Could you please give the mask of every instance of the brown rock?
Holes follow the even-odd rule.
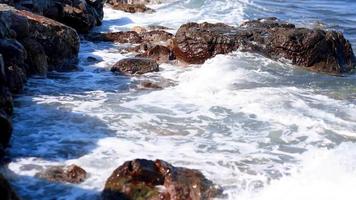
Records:
[[[175,59],[175,57],[173,51],[167,47],[161,45],[157,45],[152,48],[148,50],[144,53],[143,54],[139,54],[138,57],[144,57],[152,59],[158,62],[159,63],[166,63],[170,61]]]
[[[157,72],[159,71],[159,67],[158,63],[154,60],[145,58],[126,58],[128,59],[123,59],[116,63],[111,69],[112,72],[117,72],[121,74],[128,75],[139,75],[151,72]]]
[[[69,166],[58,166],[50,167],[44,171],[37,174],[35,175],[38,177],[53,182],[64,182],[73,183],[77,184],[83,182],[87,177],[87,172],[83,169],[80,167],[76,165],[71,165]]]
[[[133,2],[129,2],[120,0],[108,0],[107,3],[112,6],[113,9],[121,10],[125,12],[133,13],[142,12],[153,12],[155,11],[148,7],[146,7],[144,3]]]
[[[284,58],[292,61],[293,64],[300,66],[313,71],[335,74],[345,73],[350,71],[355,67],[356,61],[351,45],[344,37],[341,33],[333,31],[315,30],[303,28],[297,28],[292,24],[284,23],[279,21],[275,18],[269,18],[246,22],[239,27],[233,27],[222,24],[215,24],[205,23],[201,24],[193,23],[189,23],[181,26],[177,32],[174,44],[174,52],[178,59],[184,62],[197,64],[202,63],[207,59],[213,57],[218,54],[225,54],[237,50],[259,53],[267,57],[274,59]]]
[[[137,32],[133,31],[129,31],[127,32],[119,32],[101,33],[91,33],[85,36],[85,40],[86,39],[90,41],[100,41],[109,42],[128,43],[140,43],[142,42],[142,38],[141,37]]]
[[[126,162],[114,171],[107,181],[101,197],[105,200],[138,200],[142,199],[153,200],[208,200],[214,198],[220,194],[221,190],[210,181],[205,178],[200,171],[183,168],[177,168],[161,160],[152,161],[146,160],[138,159],[136,160]],[[162,189],[158,189],[157,186],[165,187]]]
[[[27,10],[36,14],[45,16],[65,24],[74,28],[78,31],[82,33],[87,33],[92,28],[97,25],[100,25],[103,18],[103,7],[106,0],[84,0],[80,1],[76,0],[48,0],[44,1],[36,0],[18,0],[14,1],[0,0],[0,3],[4,3],[15,7],[20,10]]]

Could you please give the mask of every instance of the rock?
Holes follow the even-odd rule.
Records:
[[[11,137],[12,131],[12,126],[11,119],[7,113],[5,111],[1,110],[0,111],[0,147],[5,148],[8,146]]]
[[[48,17],[57,21],[61,22],[74,28],[78,31],[83,33],[87,33],[92,28],[97,25],[100,25],[103,18],[103,7],[106,0],[49,0],[45,1],[41,0],[16,0],[15,2],[4,0],[0,0],[0,3],[5,3],[13,6],[19,9],[24,9],[35,13],[41,15]]]
[[[121,74],[128,75],[139,75],[151,72],[157,72],[159,71],[159,67],[158,63],[154,60],[145,58],[126,58],[128,59],[123,59],[116,63],[111,69],[112,72],[117,72]]]
[[[56,166],[50,167],[42,172],[41,172],[35,175],[38,177],[52,182],[64,182],[73,183],[77,184],[83,182],[87,177],[87,172],[83,169],[80,167],[76,165],[71,165],[69,166]]]
[[[148,81],[144,81],[140,83],[139,88],[142,89],[162,89],[162,86],[158,85],[158,84]]]
[[[28,38],[32,39],[37,41],[36,45],[41,45],[48,58],[47,60],[50,70],[54,70],[61,71],[65,70],[67,66],[77,62],[77,58],[79,50],[79,37],[75,30],[71,28],[60,23],[42,16],[36,15],[27,11],[20,11],[8,6],[2,4],[0,7],[0,14],[3,19],[6,23],[11,22],[11,19],[17,16],[23,17],[27,19],[29,25],[29,29]],[[34,61],[39,58],[33,58]],[[4,55],[6,64],[6,56]]]
[[[87,40],[92,41],[117,42],[120,43],[140,43],[142,42],[142,38],[137,32],[133,31],[129,31],[127,32],[120,32],[100,33],[91,33],[83,37]]]
[[[13,103],[12,94],[19,93],[23,88],[28,76],[34,74],[46,75],[48,70],[53,70],[62,71],[71,68],[76,64],[79,50],[79,38],[75,30],[63,24],[42,16],[36,15],[27,11],[19,10],[4,4],[0,4],[0,146],[1,158],[3,150],[9,145],[12,130],[11,117],[13,110]]]
[[[166,63],[170,61],[175,59],[175,57],[173,51],[167,47],[160,45],[156,45],[156,46],[148,50],[145,53],[141,54],[140,54],[136,57],[144,57],[152,59],[156,61],[161,64],[162,63]]]
[[[153,30],[172,30],[172,28],[167,27],[159,25],[149,25],[148,24],[147,29],[152,31]]]
[[[107,2],[112,8],[117,10],[121,10],[125,12],[133,13],[142,12],[153,12],[155,11],[150,8],[145,6],[146,3],[143,3],[143,1],[134,1],[116,0],[108,0]]]
[[[19,200],[19,198],[16,194],[14,190],[13,190],[11,186],[8,182],[3,175],[0,174],[0,196],[2,200]]]
[[[160,160],[153,161],[140,159],[126,162],[114,171],[107,181],[102,195],[103,200],[138,200],[142,199],[151,200],[207,200],[215,198],[221,193],[221,189],[205,178],[203,174],[199,171],[185,168],[176,168],[164,161]]]
[[[189,23],[181,26],[177,32],[174,43],[174,50],[175,54],[179,60],[188,63],[199,64],[212,57],[218,54],[225,54],[237,50],[259,53],[265,56],[276,60],[282,58],[288,59],[294,64],[310,70],[315,71],[333,74],[338,74],[351,71],[355,67],[356,61],[351,45],[344,37],[342,33],[333,31],[315,30],[303,28],[297,28],[292,24],[284,23],[279,21],[275,18],[269,18],[250,21],[246,22],[239,27],[232,27],[221,23],[217,24],[204,23],[200,24],[194,23]]]
[[[137,32],[139,34],[143,34],[141,33],[147,32],[146,28],[138,26],[135,26],[131,28],[131,31]]]
[[[168,45],[170,40],[174,39],[173,38],[173,34],[167,32],[162,30],[152,30],[154,31],[144,32],[141,35],[142,39],[145,43],[152,44],[163,44]]]
[[[32,74],[36,74],[45,76],[47,74],[48,70],[48,62],[47,60],[48,58],[44,49],[42,45],[34,39],[30,38],[26,38],[21,41],[21,42],[24,46],[27,52],[28,56],[26,62],[28,64],[31,71],[30,73]]]

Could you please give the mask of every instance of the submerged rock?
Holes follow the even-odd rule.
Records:
[[[87,172],[83,169],[80,167],[76,165],[71,165],[69,166],[58,166],[50,167],[42,172],[41,172],[35,175],[38,177],[52,182],[62,182],[75,183],[77,184],[83,182],[87,177]]]
[[[105,200],[141,200],[139,199],[151,200],[207,200],[215,198],[222,192],[220,188],[215,185],[210,181],[206,179],[202,173],[196,170],[174,167],[165,161],[159,160],[154,161],[139,159],[126,162],[114,171],[112,175],[107,180],[104,191],[102,193],[102,198]]]
[[[0,175],[0,196],[2,200],[19,200],[19,198],[14,191],[9,183],[1,173]]]
[[[144,57],[152,59],[158,62],[159,63],[166,63],[170,61],[175,59],[175,56],[173,52],[170,48],[161,45],[157,45],[152,48],[147,50],[145,53],[137,55],[137,57]]]
[[[145,58],[126,58],[128,59],[123,59],[117,62],[111,69],[112,72],[117,72],[121,74],[128,75],[139,75],[151,72],[157,72],[159,71],[159,67],[158,63],[154,60]]]
[[[239,27],[234,27],[219,23],[220,24],[202,23],[203,24],[191,23],[185,24],[180,27],[176,34],[174,45],[174,51],[178,59],[184,62],[198,64],[218,54],[225,54],[237,50],[259,53],[267,57],[274,59],[284,58],[289,60],[294,64],[313,71],[335,74],[345,73],[350,71],[356,66],[356,60],[351,45],[340,32],[320,30],[316,29],[297,28],[292,24],[280,22],[275,18],[264,19],[249,21],[244,23]]]

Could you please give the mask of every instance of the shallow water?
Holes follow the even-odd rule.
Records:
[[[47,79],[35,78],[30,80],[23,94],[17,96],[14,120],[15,128],[10,153],[13,159],[5,171],[23,199],[93,199],[98,198],[106,180],[114,169],[127,160],[136,158],[163,159],[177,166],[199,169],[210,179],[223,186],[226,195],[221,199],[256,199],[260,200],[293,199],[354,199],[356,177],[356,75],[352,74],[344,77],[336,77],[308,72],[283,63],[272,61],[255,54],[235,52],[228,55],[220,55],[209,60],[204,64],[184,68],[168,64],[161,65],[161,72],[133,78],[113,75],[109,70],[110,66],[127,55],[119,54],[120,45],[105,43],[94,43],[82,41],[80,54],[82,71],[70,73],[51,73]],[[275,16],[302,26],[323,26],[327,29],[342,30],[356,47],[356,12],[356,2],[349,0],[328,1],[324,0],[254,1],[192,0],[187,1],[170,1],[165,4],[152,6],[158,10],[153,14],[129,14],[105,8],[105,22],[94,31],[129,30],[132,26],[153,24],[171,27],[173,32],[183,23],[190,21],[224,22],[235,26],[247,19],[269,16]],[[34,174],[46,166],[73,163],[80,165],[90,173],[90,178],[80,185],[50,184],[35,178]],[[161,90],[143,90],[137,86],[146,79],[168,86]],[[90,55],[102,61],[95,64],[85,61]]]

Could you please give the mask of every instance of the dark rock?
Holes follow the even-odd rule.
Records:
[[[8,6],[1,4],[0,7],[0,15],[5,22],[9,22],[13,18],[17,16],[24,17],[28,20],[29,28],[28,38],[30,38],[37,41],[36,45],[41,45],[47,56],[47,60],[50,70],[58,70],[60,71],[66,68],[66,66],[77,62],[77,58],[79,50],[79,39],[78,35],[75,30],[60,23],[42,16],[36,15],[27,11],[20,11]],[[4,55],[5,59],[5,64],[7,61],[7,56]]]
[[[4,59],[4,68],[6,79],[6,84],[12,92],[16,93],[22,90],[27,79],[26,70],[27,72],[27,66],[25,63],[25,61],[27,57],[27,53],[25,49],[22,45],[22,44],[15,40],[11,39],[0,39],[0,55],[1,53]]]
[[[42,45],[34,39],[30,38],[26,38],[21,41],[27,51],[28,56],[26,62],[30,67],[31,72],[29,73],[33,74],[46,75],[48,71],[48,64],[47,59],[48,59],[45,51]]]
[[[76,165],[71,165],[69,166],[58,166],[50,167],[42,172],[41,172],[35,175],[38,177],[52,182],[64,182],[73,183],[77,184],[83,182],[87,177],[87,172],[83,169],[80,167]]]
[[[48,59],[49,70],[57,70],[61,71],[65,70],[67,66],[77,62],[77,58],[79,50],[79,37],[73,29],[55,21],[29,13],[24,11],[21,14],[28,16],[30,24],[30,31],[31,37],[40,43],[43,47]]]
[[[163,89],[161,88],[163,87],[158,84],[148,81],[144,81],[140,83],[140,87],[138,88],[145,89]]]
[[[11,119],[7,113],[4,112],[6,111],[0,110],[0,147],[2,147],[4,148],[8,146],[11,136],[12,132],[12,126]]]
[[[88,32],[92,28],[97,25],[100,25],[103,18],[103,7],[106,0],[49,0],[45,1],[41,0],[18,0],[14,1],[0,0],[0,3],[5,3],[13,6],[19,9],[24,9],[35,13],[41,15],[45,16],[63,23],[70,26],[74,28],[78,31],[84,33]]]
[[[152,161],[146,160],[138,159],[136,160],[126,162],[114,171],[107,181],[101,197],[105,200],[137,200],[141,199],[152,200],[206,200],[213,199],[221,193],[221,189],[205,178],[203,174],[196,170],[181,168],[177,168],[161,160]],[[163,189],[158,189],[157,185],[165,188]]]
[[[117,72],[121,74],[128,75],[138,75],[147,73],[152,72],[157,72],[159,71],[159,67],[158,63],[154,60],[145,58],[126,58],[128,59],[123,59],[116,63],[111,69],[112,72]]]
[[[100,41],[109,42],[128,43],[140,43],[142,42],[142,38],[137,32],[133,31],[130,31],[126,32],[120,32],[100,33],[91,33],[85,36],[85,40],[86,39],[90,41]]]
[[[8,146],[12,130],[11,117],[13,110],[12,93],[19,93],[23,88],[28,76],[32,74],[38,74],[45,75],[48,70],[53,70],[62,71],[76,65],[79,49],[79,38],[75,30],[60,23],[42,16],[36,15],[27,11],[19,11],[14,8],[4,4],[0,4],[0,153],[0,158],[3,156],[4,148]]]
[[[14,191],[9,183],[5,178],[4,176],[0,174],[0,196],[2,200],[19,200],[19,198]]]
[[[169,30],[172,28],[164,27],[166,26],[156,25],[149,25],[147,28],[150,30]]]
[[[204,23],[200,24],[194,23],[189,23],[181,26],[177,32],[174,44],[174,52],[178,59],[184,62],[198,64],[218,54],[225,54],[237,50],[259,53],[267,57],[274,59],[284,58],[290,60],[294,64],[313,71],[335,74],[345,73],[350,71],[354,68],[356,61],[351,45],[344,37],[342,33],[333,31],[315,30],[303,28],[297,28],[292,24],[284,23],[279,21],[275,18],[269,18],[250,21],[243,24],[239,27],[233,27],[223,24],[216,24]]]

